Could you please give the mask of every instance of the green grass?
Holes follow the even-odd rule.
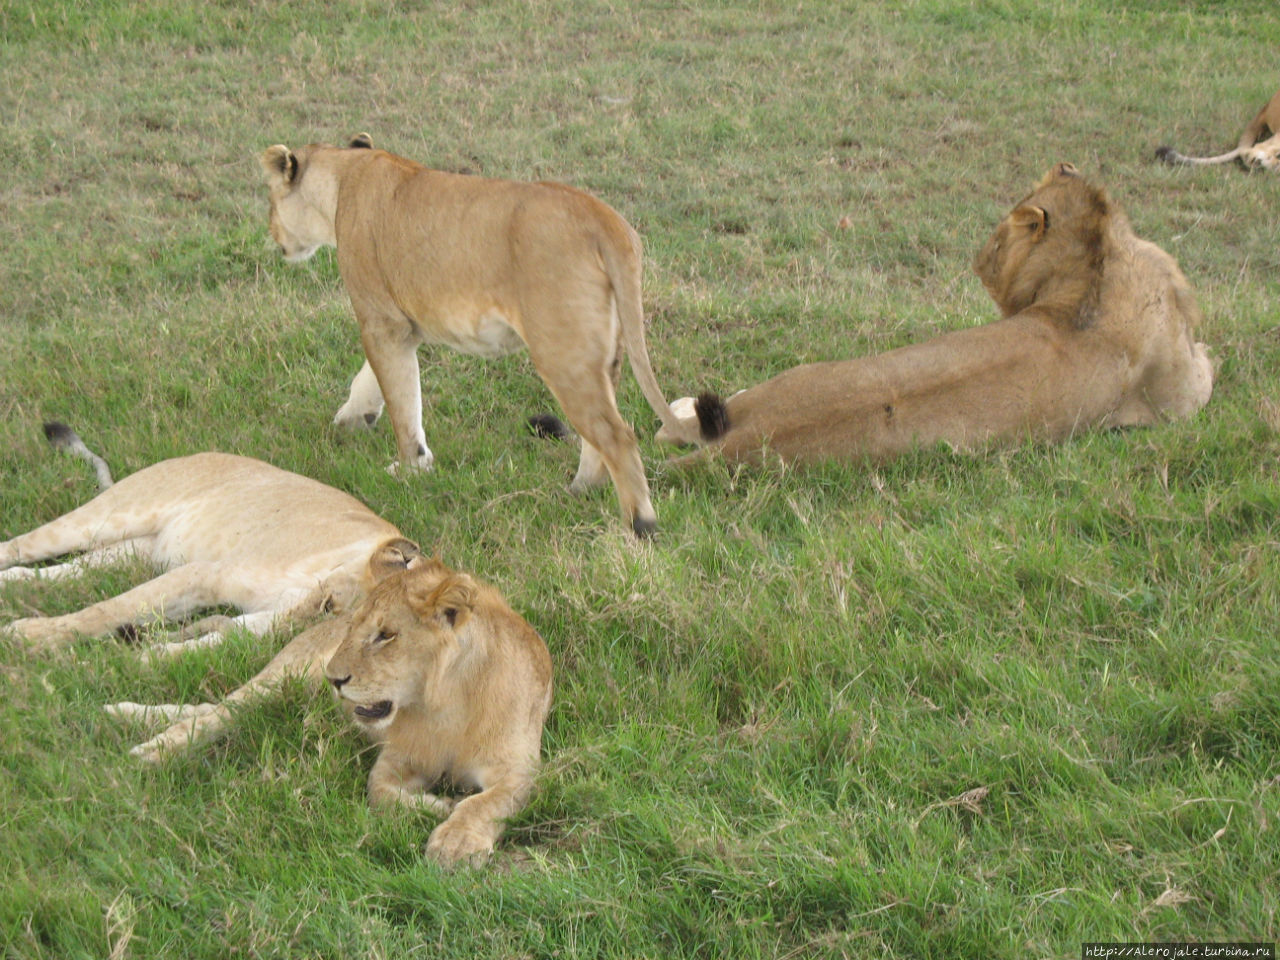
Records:
[[[228,740],[155,770],[126,756],[144,732],[104,716],[104,702],[215,698],[250,677],[285,637],[245,638],[177,663],[148,667],[124,644],[87,642],[45,658],[0,641],[0,957],[1078,957],[1081,940],[1280,940],[1280,875],[1280,497],[1277,178],[1233,169],[1171,170],[1150,161],[1161,142],[1191,153],[1221,152],[1274,89],[1264,69],[1280,41],[1272,2],[779,4],[497,3],[430,9],[395,3],[0,2],[0,221],[0,537],[30,529],[92,495],[89,471],[44,447],[40,419],[66,419],[122,474],[166,457],[211,448],[254,455],[352,491],[448,562],[494,581],[547,640],[558,673],[538,789],[485,871],[445,874],[421,859],[430,817],[370,814],[362,796],[370,755],[328,699],[291,687],[283,701],[250,707]],[[290,268],[268,243],[257,156],[266,145],[340,139],[365,129],[380,145],[447,169],[564,180],[598,192],[645,236],[650,354],[667,395],[741,388],[797,363],[881,350],[995,316],[968,263],[998,219],[1054,161],[1069,160],[1109,186],[1141,234],[1173,252],[1197,289],[1220,370],[1212,403],[1190,423],[965,457],[930,449],[879,469],[672,470],[651,440],[654,421],[628,374],[620,401],[641,435],[662,530],[655,544],[635,544],[617,518],[613,491],[567,496],[576,452],[524,435],[522,418],[552,404],[526,357],[490,363],[436,349],[421,353],[434,474],[402,482],[389,477],[390,429],[349,437],[328,426],[361,356],[332,255]],[[0,594],[0,619],[74,609],[143,575],[126,567],[74,583],[9,585]]]

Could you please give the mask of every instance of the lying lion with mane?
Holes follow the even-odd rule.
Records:
[[[691,458],[715,451],[732,461],[761,461],[768,453],[791,463],[846,459],[884,461],[914,448],[942,442],[963,450],[1033,438],[1058,442],[1085,428],[1139,426],[1188,417],[1206,404],[1212,391],[1213,369],[1205,347],[1193,338],[1201,317],[1189,285],[1170,255],[1136,235],[1103,190],[1084,181],[1074,166],[1062,162],[1051,169],[1030,194],[1005,217],[975,259],[974,269],[1005,318],[878,355],[796,367],[724,401],[710,394],[674,405],[690,420],[695,413],[708,447]]]

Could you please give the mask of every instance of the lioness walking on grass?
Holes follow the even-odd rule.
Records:
[[[694,441],[696,432],[682,425],[662,396],[647,355],[641,300],[641,245],[637,233],[609,206],[582,191],[556,183],[521,183],[440,172],[373,147],[364,133],[343,148],[315,143],[295,150],[272,145],[261,157],[270,192],[270,232],[288,261],[303,261],[324,245],[336,246],[339,268],[359,324],[366,360],[334,422],[348,427],[373,426],[386,404],[396,439],[400,470],[430,469],[434,459],[424,436],[417,347],[426,340],[485,357],[497,357],[526,345],[536,368],[582,438],[580,465],[569,488],[576,493],[613,478],[624,517],[639,536],[651,533],[657,524],[635,436],[618,412],[615,397],[624,345],[644,395],[671,435]]]

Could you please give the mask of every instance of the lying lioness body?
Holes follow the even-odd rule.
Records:
[[[401,469],[428,469],[434,460],[424,438],[417,347],[422,341],[442,343],[468,353],[494,358],[526,345],[536,368],[582,438],[580,465],[570,489],[579,492],[612,476],[624,516],[638,534],[649,534],[657,523],[634,433],[620,416],[615,398],[624,344],[645,397],[673,436],[684,431],[659,389],[647,355],[641,300],[641,244],[636,232],[610,207],[582,191],[556,183],[521,183],[440,172],[372,147],[366,134],[345,148],[314,144],[293,150],[281,145],[270,147],[261,158],[271,193],[270,231],[288,261],[306,260],[321,246],[332,245],[359,325],[366,359],[334,421],[345,426],[372,426],[386,404],[395,434]]]
[[[1160,146],[1156,152],[1157,158],[1171,164],[1209,165],[1225,163],[1235,160],[1250,169],[1258,167],[1274,171],[1280,171],[1280,90],[1264,106],[1242,132],[1235,149],[1219,155],[1208,157],[1192,157],[1181,154],[1169,146]]]
[[[275,692],[288,676],[304,676],[318,683],[327,677],[351,717],[381,749],[368,778],[369,799],[374,806],[400,804],[448,814],[429,836],[426,854],[441,863],[480,862],[489,856],[507,818],[523,808],[539,762],[542,729],[551,699],[551,662],[544,642],[492,587],[415,554],[404,564],[374,558],[369,575],[379,581],[366,600],[345,616],[315,625],[286,646],[256,677],[217,704],[147,706],[123,702],[107,709],[119,716],[163,717],[175,723],[131,752],[152,762],[224,732],[238,703]],[[443,781],[462,791],[478,791],[458,801],[430,792]]]
[[[213,645],[233,626],[261,634],[279,619],[306,616],[349,603],[368,589],[367,570],[370,558],[382,550],[395,554],[403,540],[396,528],[349,495],[318,482],[253,459],[213,452],[166,460],[143,469],[112,485],[107,466],[62,424],[46,426],[51,441],[94,462],[105,490],[90,502],[34,530],[0,544],[0,582],[34,578],[55,579],[79,575],[86,569],[137,555],[163,570],[159,576],[122,594],[62,616],[23,618],[6,627],[33,647],[57,648],[78,635],[96,636],[158,620],[179,620],[201,609],[223,606],[239,608],[240,616],[211,618],[190,644]],[[35,567],[25,565],[73,554],[81,554],[58,565]]]
[[[960,450],[1029,438],[1060,440],[1086,428],[1145,425],[1190,416],[1209,400],[1214,372],[1204,345],[1193,338],[1200,316],[1191,290],[1173,259],[1158,247],[1135,236],[1123,214],[1069,164],[1059,164],[1004,218],[977,257],[973,267],[1006,319],[873,356],[797,367],[723,401],[707,394],[697,400],[696,413],[709,448],[734,461],[759,460],[768,453],[796,463],[846,458],[882,461],[916,447],[944,442]],[[692,412],[696,405],[686,399],[676,405]]]

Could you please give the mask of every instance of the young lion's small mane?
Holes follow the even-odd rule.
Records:
[[[1106,262],[1110,252],[1108,242],[1110,221],[1123,215],[1113,209],[1104,189],[1089,184],[1068,164],[1059,164],[1037,185],[1036,189],[1016,206],[975,260],[975,269],[1006,317],[1034,307],[1074,329],[1086,329],[1096,321]]]

